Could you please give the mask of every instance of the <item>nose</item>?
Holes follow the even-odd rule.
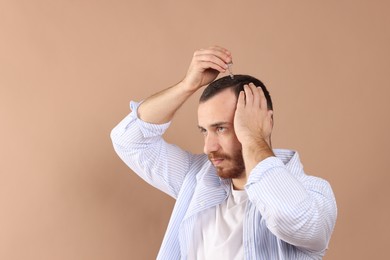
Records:
[[[218,151],[220,148],[220,146],[219,141],[217,136],[211,133],[208,133],[205,137],[204,149],[204,153],[207,154]]]

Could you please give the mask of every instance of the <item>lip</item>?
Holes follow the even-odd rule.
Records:
[[[221,158],[218,158],[210,160],[212,161],[213,165],[217,166],[218,165],[221,163],[223,163],[221,162],[225,159]]]

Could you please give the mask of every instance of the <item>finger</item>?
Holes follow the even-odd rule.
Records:
[[[253,94],[251,88],[250,89],[249,85],[244,85],[245,96],[246,106],[252,106],[253,104]]]
[[[209,54],[200,54],[195,57],[194,58],[195,62],[199,62],[204,63],[204,62],[208,63],[212,63],[220,67],[221,68],[217,70],[221,70],[221,69],[225,72],[228,67],[228,65],[222,60],[216,56]]]
[[[213,69],[221,73],[227,72],[225,71],[227,70],[217,64],[213,63],[214,62],[202,61],[198,61],[198,66],[204,71],[208,69]]]
[[[217,48],[213,49],[209,48],[210,49],[201,49],[195,52],[194,53],[194,57],[202,55],[210,55],[215,56],[224,61],[226,64],[232,62],[232,58],[230,53],[223,50],[221,50]]]
[[[210,49],[217,50],[225,53],[229,56],[231,56],[231,52],[225,48],[224,48],[220,46],[215,45],[208,48]]]
[[[195,57],[195,59],[199,61],[208,62],[212,62],[218,65],[222,68],[226,70],[227,68],[228,70],[228,65],[223,60],[216,56],[211,54],[202,54]]]
[[[238,98],[237,105],[237,110],[239,109],[243,109],[245,106],[245,95],[244,91],[240,91]]]
[[[249,85],[253,94],[253,103],[254,107],[259,108],[260,106],[260,94],[256,86],[252,83],[249,84]]]
[[[260,108],[263,110],[268,110],[267,107],[267,100],[266,100],[264,92],[262,88],[260,87],[258,87],[260,96]]]

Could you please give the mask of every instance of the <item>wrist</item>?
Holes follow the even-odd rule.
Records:
[[[265,159],[272,156],[275,156],[271,147],[268,143],[264,138],[258,138],[254,139],[248,140],[242,143],[242,152],[247,172],[248,175],[255,166],[259,163]]]
[[[270,142],[270,137],[264,137],[264,136],[259,134],[259,133],[254,134],[250,132],[245,133],[247,134],[241,134],[238,138],[243,147],[261,147],[266,146],[271,147]]]
[[[195,87],[188,83],[183,80],[176,85],[176,87],[183,95],[188,97],[195,93],[197,89]]]
[[[242,145],[242,149],[243,155],[244,157],[244,155],[249,158],[254,159],[259,162],[260,161],[266,158],[274,155],[272,148],[269,145],[263,138],[262,140],[258,140],[255,142],[248,143]]]
[[[200,88],[199,86],[195,84],[190,81],[186,81],[186,79],[184,79],[180,81],[178,85],[179,85],[182,90],[189,94],[193,94],[194,93]]]

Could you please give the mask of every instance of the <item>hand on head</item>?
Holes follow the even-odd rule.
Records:
[[[273,111],[267,109],[267,101],[261,87],[257,87],[252,83],[244,86],[244,91],[241,91],[238,98],[236,112],[235,110],[234,123],[235,130],[238,140],[243,144],[249,142],[256,142],[259,140],[265,140],[268,144],[271,135],[273,123],[272,115]]]
[[[202,49],[195,51],[193,57],[186,75],[182,82],[186,84],[184,85],[190,90],[196,91],[197,89],[210,83],[215,80],[220,73],[224,73],[228,68],[228,64],[232,62],[232,57],[230,52],[226,49],[222,47],[217,46],[213,46],[206,49]]]

